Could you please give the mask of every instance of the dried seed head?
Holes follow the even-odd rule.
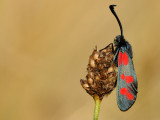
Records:
[[[82,80],[80,81],[82,86],[86,91],[86,92],[92,96],[97,95],[102,99],[103,99],[103,96],[110,93],[114,88],[116,84],[117,73],[116,70],[116,66],[113,61],[114,56],[113,49],[112,45],[110,44],[105,48],[99,51],[97,51],[97,48],[94,50],[89,58],[89,63],[87,68],[88,74],[86,76],[87,80]]]
[[[88,72],[88,77],[89,75],[92,79],[94,77],[94,73],[92,72]]]
[[[110,68],[109,66],[107,73],[112,73],[114,71],[114,67],[112,65]]]
[[[89,61],[90,66],[93,68],[95,68],[96,67],[95,60],[91,57]]]
[[[90,90],[90,88],[87,82],[87,81],[81,79],[80,81],[82,86],[85,90]]]
[[[100,76],[95,76],[95,80],[100,80]]]
[[[93,54],[93,58],[94,60],[98,60],[99,56],[99,52],[98,54],[97,50],[94,50]]]
[[[87,81],[91,86],[93,83],[93,79],[92,78],[88,78]]]

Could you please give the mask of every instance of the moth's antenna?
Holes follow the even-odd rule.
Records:
[[[123,37],[123,29],[120,21],[115,11],[114,12],[114,7],[117,5],[110,5],[109,7],[111,11],[116,18],[118,22],[121,32],[121,36]]]

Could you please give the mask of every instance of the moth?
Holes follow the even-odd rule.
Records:
[[[111,47],[113,48],[114,54],[114,58],[113,60],[117,67],[118,67],[118,71],[117,82],[118,83],[117,88],[117,102],[118,106],[122,111],[126,111],[133,105],[136,100],[137,94],[137,88],[138,86],[137,79],[134,67],[133,62],[132,60],[133,56],[132,48],[129,42],[125,40],[124,36],[123,35],[123,29],[120,21],[115,11],[114,12],[114,7],[117,5],[110,5],[109,7],[111,11],[115,17],[119,25],[121,33],[121,35],[116,36],[112,45],[114,44],[115,48]]]

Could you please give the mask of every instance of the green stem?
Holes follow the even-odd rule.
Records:
[[[100,109],[100,105],[101,101],[98,95],[95,95],[94,97],[95,103],[94,116],[93,120],[98,120],[99,113]]]

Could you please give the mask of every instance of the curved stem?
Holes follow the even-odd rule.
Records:
[[[100,105],[101,101],[98,95],[96,95],[94,96],[95,104],[94,112],[94,116],[93,120],[98,120],[99,113],[100,109]]]

